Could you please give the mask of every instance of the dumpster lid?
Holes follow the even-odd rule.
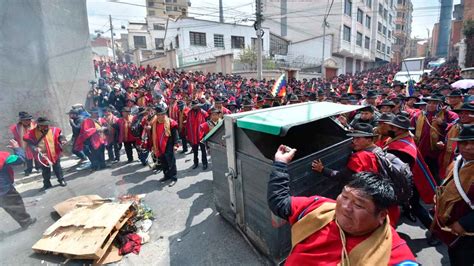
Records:
[[[274,135],[285,136],[290,128],[332,116],[353,111],[365,107],[358,105],[345,105],[329,102],[309,102],[299,104],[291,105],[275,108],[266,109],[268,112],[260,112],[248,115],[237,119],[237,126],[241,128],[265,133]]]

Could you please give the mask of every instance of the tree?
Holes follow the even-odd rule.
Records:
[[[257,55],[256,51],[250,48],[251,47],[246,47],[242,52],[240,56],[240,62],[246,66],[250,66],[250,69],[253,70],[256,66],[257,59]]]
[[[467,20],[464,25],[463,32],[466,38],[465,37],[466,48],[465,67],[474,67],[474,20]]]

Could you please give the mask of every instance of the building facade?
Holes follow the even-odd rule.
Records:
[[[147,16],[155,17],[167,17],[176,18],[180,16],[188,16],[188,9],[191,4],[190,0],[146,0]]]
[[[206,62],[222,55],[232,53],[235,59],[239,59],[241,54],[245,48],[249,48],[254,51],[256,50],[256,34],[255,30],[252,26],[195,19],[193,18],[184,18],[176,20],[170,20],[154,17],[148,17],[146,23],[129,23],[128,32],[128,46],[130,50],[134,51],[136,63],[156,57],[162,56],[168,50],[176,50],[177,63],[178,67],[186,67],[192,65]],[[264,56],[269,56],[270,44],[270,34],[268,29],[264,28],[263,45],[262,52]]]
[[[390,62],[392,57],[392,47],[394,42],[395,18],[395,10],[396,0],[362,0],[358,1],[348,0],[335,0],[330,10],[327,2],[315,0],[264,0],[264,26],[269,28],[271,32],[293,42],[298,42],[326,35],[333,35],[331,47],[323,47],[331,51],[330,58],[337,63],[338,73],[353,73],[376,66],[384,62]],[[313,59],[323,63],[326,59],[326,52],[321,50],[319,54]],[[326,16],[326,30],[324,30],[323,23]],[[289,59],[294,55],[288,54]]]
[[[399,63],[405,58],[407,58],[411,52],[411,51],[407,49],[407,46],[410,42],[411,29],[412,21],[413,5],[411,0],[397,0],[396,8],[395,29],[394,33],[395,39],[395,43],[393,47],[393,55],[392,62]],[[416,47],[415,49],[414,49],[416,54]]]

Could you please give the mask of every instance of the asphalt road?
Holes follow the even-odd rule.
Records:
[[[131,164],[119,163],[108,169],[92,173],[87,171],[66,173],[68,187],[57,186],[57,182],[53,180],[55,187],[45,192],[38,192],[42,184],[39,178],[31,182],[18,185],[17,189],[23,197],[28,212],[39,220],[35,224],[25,231],[18,230],[18,224],[0,209],[0,218],[2,225],[0,232],[0,265],[41,265],[63,263],[66,259],[60,256],[35,254],[31,248],[44,232],[58,217],[53,209],[54,205],[71,197],[88,194],[97,194],[103,197],[116,197],[127,194],[146,194],[145,203],[153,209],[156,218],[150,231],[151,241],[143,246],[139,255],[129,254],[118,264],[125,265],[263,265],[268,264],[267,260],[253,250],[237,231],[216,212],[213,201],[212,174],[212,159],[208,170],[192,169],[192,155],[177,154],[178,182],[173,188],[157,181],[162,177],[162,173],[154,174],[147,168],[136,161]],[[422,265],[448,265],[445,246],[429,247],[425,239],[425,230],[421,229],[419,224],[403,223],[397,229],[407,241]],[[71,261],[67,264],[81,264],[85,262]],[[63,166],[69,166],[72,162],[66,162]]]

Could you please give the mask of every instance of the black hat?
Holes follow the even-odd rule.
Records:
[[[52,124],[51,123],[51,121],[45,117],[39,117],[37,120],[37,125],[43,126],[48,125]]]
[[[126,112],[130,113],[131,112],[131,108],[129,107],[123,107],[122,110],[122,112]]]
[[[289,99],[290,102],[298,102],[299,100],[297,95],[293,94],[292,94]]]
[[[349,96],[345,93],[341,94],[341,96],[339,97],[339,101],[343,101],[344,100],[348,101],[349,100]]]
[[[369,112],[374,113],[375,110],[374,109],[371,105],[366,105],[368,106],[365,106],[358,111],[363,112]]]
[[[456,141],[474,141],[474,125],[470,124],[465,124],[467,125],[463,125],[460,132],[458,137],[456,138],[451,138],[451,140]]]
[[[392,121],[395,116],[393,113],[382,113],[380,117],[378,118],[378,122],[388,122]]]
[[[461,90],[457,89],[452,91],[451,90],[450,94],[446,95],[446,97],[461,97],[463,96]]]
[[[228,107],[233,106],[235,106],[236,108],[237,105],[235,101],[230,101],[227,105]]]
[[[191,108],[197,107],[201,107],[204,105],[202,104],[197,100],[192,100],[190,106],[191,104]]]
[[[22,120],[31,120],[33,118],[29,113],[22,111],[20,112],[19,113],[19,119]]]
[[[217,103],[223,103],[224,101],[225,100],[221,97],[218,96],[214,98],[214,102]]]
[[[452,111],[457,113],[463,111],[467,111],[474,112],[474,102],[465,102],[460,108],[452,110]]]
[[[166,113],[166,109],[164,108],[162,107],[164,106],[159,105],[155,107],[154,108],[154,109],[157,115],[158,114],[164,114]]]
[[[177,106],[180,107],[184,107],[186,105],[184,101],[181,100],[177,102]]]
[[[427,102],[430,101],[434,101],[443,102],[443,99],[440,97],[436,95],[430,95],[432,96],[424,97],[423,100]]]
[[[354,125],[354,128],[352,132],[345,135],[352,137],[374,137],[378,135],[373,133],[373,126],[369,124],[365,123],[359,123]]]
[[[377,108],[380,109],[380,107],[386,106],[393,107],[391,108],[395,107],[395,103],[391,101],[387,100],[383,100],[378,106],[377,104]]]
[[[385,123],[399,128],[401,128],[407,130],[412,130],[410,120],[409,118],[403,115],[398,115],[394,117],[393,118],[391,121]]]
[[[395,80],[392,85],[392,87],[399,86],[404,87],[405,85],[406,84],[399,82],[401,81]]]
[[[419,101],[413,104],[416,106],[428,105],[426,104],[428,103],[422,100]]]
[[[368,90],[366,96],[367,99],[376,98],[377,96],[377,95],[376,91],[372,90]]]
[[[212,108],[211,110],[210,108],[210,113],[218,113],[218,114],[222,113],[222,111],[216,108]]]
[[[253,101],[247,98],[246,98],[242,101],[241,105],[244,107],[250,107],[254,106],[254,105]]]

